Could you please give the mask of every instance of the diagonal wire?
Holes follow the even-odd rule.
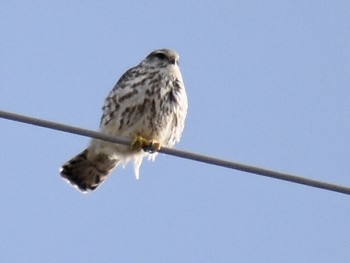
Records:
[[[163,147],[158,152],[170,155],[191,160],[209,164],[224,167],[254,174],[262,176],[269,177],[295,183],[340,193],[350,195],[350,187],[343,186],[321,181],[311,179],[303,177],[280,172],[274,171],[267,169],[229,161],[211,157],[186,151],[167,148]],[[117,137],[90,130],[80,128],[55,122],[45,120],[17,114],[3,111],[0,111],[0,118],[1,118],[24,123],[60,131],[79,135],[124,145],[130,145],[131,140]]]

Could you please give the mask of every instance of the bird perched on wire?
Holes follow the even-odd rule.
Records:
[[[124,165],[133,159],[136,178],[139,179],[139,169],[144,156],[154,160],[156,153],[162,146],[172,148],[180,139],[184,126],[188,104],[185,88],[178,64],[179,56],[175,51],[168,49],[160,49],[152,52],[138,65],[126,71],[118,81],[106,99],[103,108],[103,113],[100,124],[100,131],[106,134],[131,139],[132,143],[129,147],[108,142],[92,139],[89,146],[83,151],[62,166],[60,170],[61,176],[81,191],[86,192],[94,190],[104,181],[114,168],[121,164]]]

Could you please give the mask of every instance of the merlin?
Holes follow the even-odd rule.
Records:
[[[134,161],[134,170],[136,178],[139,179],[139,169],[144,157],[154,160],[155,157],[161,146],[171,148],[179,141],[184,128],[188,105],[186,92],[179,66],[179,56],[175,51],[168,49],[160,49],[152,52],[136,66],[126,71],[117,82],[104,102],[103,113],[100,123],[100,132],[110,135],[130,139],[132,145],[126,146],[95,139],[92,139],[89,145],[86,149],[63,165],[60,170],[61,176],[82,192],[88,192],[96,189],[118,165],[125,165],[130,161]]]

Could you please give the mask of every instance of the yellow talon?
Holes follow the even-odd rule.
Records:
[[[159,142],[155,140],[148,140],[144,138],[141,136],[135,136],[131,143],[130,148],[131,150],[136,151],[143,150],[147,152],[152,153],[159,151],[161,147]]]

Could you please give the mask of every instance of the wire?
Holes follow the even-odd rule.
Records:
[[[161,153],[204,163],[224,167],[254,174],[262,176],[269,177],[295,183],[340,193],[350,195],[350,188],[348,187],[320,181],[306,178],[289,174],[239,163],[233,162],[211,157],[190,152],[162,147],[159,151]],[[131,140],[126,139],[113,136],[90,130],[80,128],[63,124],[45,120],[31,117],[8,112],[0,111],[0,118],[6,119],[18,122],[20,122],[51,129],[92,138],[124,145],[130,145]]]

